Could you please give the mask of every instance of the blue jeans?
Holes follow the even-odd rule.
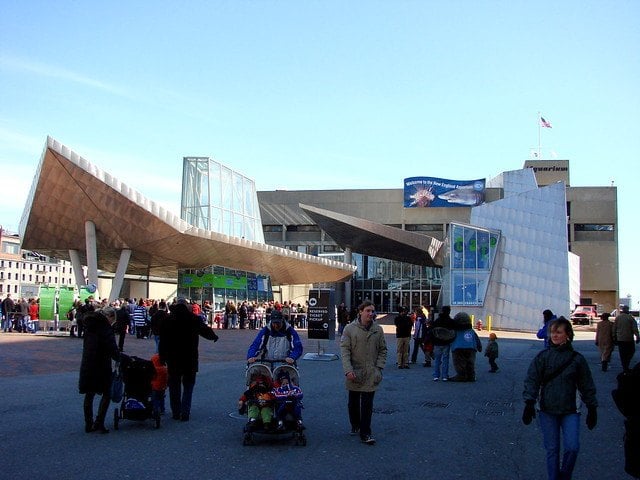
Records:
[[[539,423],[543,436],[543,441],[546,452],[547,471],[549,480],[564,479],[570,479],[576,462],[579,449],[579,436],[580,414],[555,415],[538,411]],[[564,449],[562,464],[560,466],[560,434],[562,431],[563,451]]]
[[[450,345],[435,345],[434,348],[433,353],[435,361],[434,365],[433,374],[433,378],[448,378],[449,359]]]

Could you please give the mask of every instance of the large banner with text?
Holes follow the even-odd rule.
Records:
[[[484,203],[486,179],[482,179],[463,181],[444,179],[432,177],[410,177],[404,179],[404,208],[427,207],[453,207],[476,206]]]

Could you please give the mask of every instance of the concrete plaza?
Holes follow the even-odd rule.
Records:
[[[543,345],[530,334],[497,332],[500,347],[499,372],[491,375],[485,356],[477,355],[477,383],[432,382],[431,368],[422,367],[422,353],[418,364],[407,370],[396,369],[394,327],[385,325],[389,353],[384,380],[374,400],[373,432],[378,442],[373,448],[348,435],[346,395],[340,361],[300,360],[299,367],[304,394],[307,447],[297,446],[288,437],[260,437],[256,446],[242,446],[243,421],[234,408],[244,388],[245,352],[256,330],[219,330],[220,340],[215,343],[200,340],[200,365],[190,422],[173,421],[169,415],[163,417],[160,430],[155,430],[151,420],[140,422],[122,420],[118,431],[113,430],[113,402],[107,418],[108,435],[83,433],[82,396],[77,393],[78,370],[83,341],[65,336],[0,333],[0,440],[4,452],[0,466],[3,478],[78,479],[248,479],[423,479],[546,479],[541,435],[536,422],[526,428],[521,422],[523,379],[529,362]],[[601,373],[593,332],[577,332],[575,346],[588,360],[598,389],[599,423],[595,430],[581,429],[581,449],[574,478],[620,479],[629,477],[624,473],[622,445],[623,419],[612,402],[610,393],[621,368],[616,350],[610,371]],[[154,341],[127,336],[124,353],[149,358],[155,349]],[[306,331],[301,331],[306,353],[318,351],[319,341],[306,339]],[[338,341],[321,341],[320,347],[328,353],[339,353]],[[479,332],[485,346],[487,331]]]

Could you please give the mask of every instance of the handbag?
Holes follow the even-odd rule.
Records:
[[[124,384],[121,373],[119,364],[117,364],[115,369],[112,371],[112,375],[110,391],[110,397],[112,402],[117,403],[121,402],[123,397],[124,391]]]

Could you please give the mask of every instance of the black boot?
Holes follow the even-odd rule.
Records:
[[[104,434],[109,433],[109,430],[105,427],[103,422],[96,421],[93,425],[93,431],[95,431]]]

